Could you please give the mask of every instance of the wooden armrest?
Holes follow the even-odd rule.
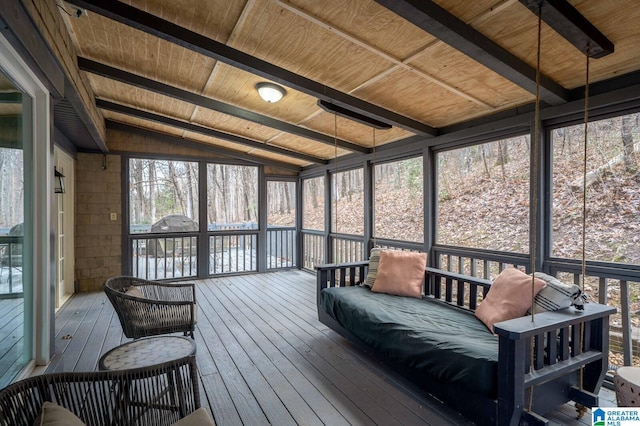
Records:
[[[332,264],[316,265],[316,276],[318,292],[327,287],[344,286],[348,283],[352,285],[364,281],[366,274],[365,268],[369,265],[369,261],[359,261],[361,262],[356,262],[337,264]]]
[[[593,303],[584,304],[584,310],[578,310],[572,307],[556,311],[539,313],[534,315],[534,321],[531,321],[531,316],[522,317],[494,324],[494,329],[495,333],[502,337],[506,337],[511,340],[521,340],[542,333],[567,327],[605,317],[610,315],[616,313],[616,308],[610,306]]]
[[[318,265],[314,266],[317,271],[326,270],[334,270],[347,268],[354,267],[367,266],[369,263],[368,259],[367,261],[354,262],[348,263],[335,263]]]

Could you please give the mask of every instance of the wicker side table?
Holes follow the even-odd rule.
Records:
[[[177,336],[154,336],[128,342],[110,350],[99,359],[99,370],[120,370],[136,368],[153,368],[185,357],[189,359],[189,371],[191,380],[195,383],[197,382],[196,345],[193,339]],[[151,399],[154,403],[144,402],[156,409],[161,409],[179,413],[179,419],[190,413],[186,411],[187,402],[182,387],[183,380],[178,373],[171,372],[166,374],[162,380],[156,380],[149,389],[154,395]],[[133,405],[140,404],[140,388],[133,382],[112,390],[119,393],[118,398],[123,399]]]
[[[155,336],[131,341],[112,349],[103,355],[99,361],[99,370],[117,370],[133,368],[146,367],[153,365],[175,360],[187,356],[194,356],[196,352],[196,343],[191,339],[179,336]]]

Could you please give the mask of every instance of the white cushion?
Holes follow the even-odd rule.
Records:
[[[553,311],[563,309],[573,305],[578,309],[582,309],[587,297],[583,294],[579,286],[575,284],[567,284],[563,283],[556,278],[547,274],[540,272],[535,272],[535,277],[543,280],[547,284],[536,296],[534,300],[534,313],[538,313],[548,311]]]
[[[375,281],[379,264],[380,252],[383,250],[379,248],[373,248],[370,253],[368,269],[367,275],[362,285],[371,289]]]

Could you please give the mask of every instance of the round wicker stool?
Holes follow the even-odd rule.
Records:
[[[617,371],[614,377],[617,405],[620,407],[640,407],[640,367],[620,367]]]

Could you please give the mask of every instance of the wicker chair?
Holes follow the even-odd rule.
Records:
[[[109,371],[51,373],[32,377],[13,383],[0,391],[0,426],[32,426],[46,400],[68,409],[88,425],[170,425],[201,407],[197,376],[195,355],[148,367],[125,370]]]
[[[136,339],[148,336],[178,332],[182,332],[194,339],[194,334],[196,318],[196,300],[194,284],[175,284],[161,283],[128,276],[119,276],[107,279],[104,285],[104,289],[118,316],[125,336]]]

